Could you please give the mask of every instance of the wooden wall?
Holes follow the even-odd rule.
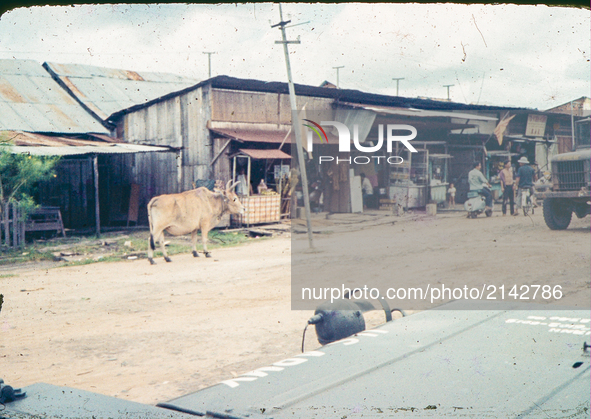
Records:
[[[219,121],[243,123],[291,124],[291,110],[288,95],[284,94],[252,92],[216,89],[206,85],[183,94],[124,115],[118,123],[117,132],[124,141],[137,144],[169,146],[175,148],[177,152],[161,153],[144,153],[132,155],[118,156],[113,160],[113,165],[123,165],[129,174],[129,181],[141,185],[140,204],[140,224],[145,218],[145,206],[151,197],[166,193],[175,193],[192,189],[197,180],[216,179],[229,180],[231,176],[231,164],[228,157],[229,146],[212,167],[211,163],[227,140],[213,137],[207,127],[207,121]],[[332,100],[323,98],[298,97],[298,107],[306,105],[306,109],[331,109]]]
[[[216,121],[243,123],[290,124],[292,119],[289,95],[283,94],[212,89],[211,120]],[[333,99],[298,96],[296,100],[298,109],[304,108],[309,111],[332,111]]]
[[[77,229],[91,227],[95,224],[94,180],[92,159],[86,158],[62,158],[55,168],[56,177],[40,184],[36,201],[42,206],[59,206],[65,228]]]
[[[139,204],[139,213],[138,224],[146,225],[148,223],[147,216],[147,204],[152,197],[164,194],[177,192],[179,189],[178,176],[178,166],[180,166],[180,161],[179,154],[174,152],[158,152],[154,153],[145,153],[114,155],[109,160],[110,166],[108,170],[114,173],[118,173],[122,180],[122,188],[128,188],[132,183],[140,185]]]

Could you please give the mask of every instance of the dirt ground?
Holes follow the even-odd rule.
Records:
[[[246,245],[215,250],[211,259],[195,259],[189,254],[173,256],[173,263],[165,263],[160,257],[154,267],[144,259],[98,263],[75,267],[14,269],[0,276],[0,293],[5,296],[0,317],[0,339],[1,377],[11,386],[22,387],[38,382],[67,386],[149,404],[166,401],[293,355],[300,351],[303,330],[312,310],[291,311],[291,242],[289,236],[252,240]],[[327,218],[322,213],[314,218],[318,244],[339,241],[339,236],[355,229],[384,238],[390,237],[407,246],[405,273],[430,277],[434,266],[442,267],[436,275],[447,278],[454,277],[458,284],[474,270],[493,270],[496,276],[509,276],[516,281],[552,281],[563,284],[566,296],[588,291],[590,259],[589,219],[574,219],[567,231],[549,231],[538,211],[533,217],[502,217],[498,212],[490,219],[467,220],[463,212],[451,212],[431,217],[414,214],[398,217],[385,213],[363,216],[361,223],[350,214]],[[306,337],[306,350],[319,346],[311,327]],[[370,327],[383,321],[383,313],[373,312],[367,317]],[[306,241],[306,234],[293,234],[296,242]],[[467,254],[474,266],[465,266]],[[526,260],[528,269],[516,269]],[[420,253],[412,257],[412,249],[421,249]]]

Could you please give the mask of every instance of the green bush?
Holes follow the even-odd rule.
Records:
[[[5,133],[0,133],[0,202],[4,203],[12,201],[20,201],[24,214],[29,212],[37,206],[32,197],[40,181],[47,180],[55,176],[54,168],[60,157],[55,157],[35,156],[27,154],[15,154],[10,151],[10,140]]]

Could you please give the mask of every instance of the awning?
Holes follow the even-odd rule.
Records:
[[[240,149],[239,151],[244,154],[254,159],[270,159],[268,160],[277,159],[291,159],[290,155],[280,150],[276,149],[262,149],[264,150],[258,149]]]
[[[430,110],[407,108],[401,108],[381,106],[370,106],[351,103],[344,103],[344,105],[370,110],[382,115],[397,115],[415,117],[446,117],[472,120],[489,121],[495,121],[499,118],[462,112]]]
[[[279,130],[268,130],[246,129],[224,128],[210,129],[213,133],[241,142],[273,143],[275,144],[290,143],[289,131]]]
[[[512,141],[517,142],[526,142],[547,143],[557,143],[557,141],[555,140],[548,140],[541,138],[530,138],[524,137],[520,135],[504,135]]]
[[[134,144],[119,142],[120,140],[113,138],[93,135],[93,137],[101,139],[96,141],[60,136],[52,136],[34,133],[19,131],[2,131],[2,137],[9,142],[10,152],[16,154],[26,154],[40,156],[64,156],[96,154],[123,154],[153,152],[172,151],[167,147]]]

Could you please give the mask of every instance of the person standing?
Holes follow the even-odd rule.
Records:
[[[533,187],[534,183],[537,179],[536,174],[534,168],[530,166],[529,160],[524,156],[517,160],[520,166],[516,174],[516,179],[515,183],[518,189],[517,198],[517,207],[521,209],[521,199],[523,190],[528,189],[533,203],[534,191]]]
[[[502,191],[503,195],[502,206],[502,213],[505,217],[507,208],[507,201],[509,201],[510,211],[510,215],[517,215],[514,209],[514,181],[513,172],[510,160],[505,162],[504,167],[501,171],[499,175],[501,182]]]
[[[481,171],[482,166],[480,162],[475,162],[473,168],[468,174],[468,180],[470,187],[470,191],[478,191],[478,193],[484,196],[485,200],[485,214],[489,217],[492,213],[492,194],[490,190],[491,186],[486,178]]]
[[[455,199],[456,189],[453,183],[450,183],[450,186],[448,190],[449,198],[449,206],[450,208],[454,208],[455,206]]]
[[[360,175],[362,183],[361,185],[362,189],[363,201],[364,209],[368,209],[366,208],[371,205],[373,208],[373,187],[370,181],[366,176],[365,173],[361,173]]]
[[[237,179],[238,184],[237,185],[235,190],[236,190],[237,195],[239,195],[244,196],[249,195],[249,190],[252,195],[252,186],[248,184],[244,169],[240,169],[238,178]]]

